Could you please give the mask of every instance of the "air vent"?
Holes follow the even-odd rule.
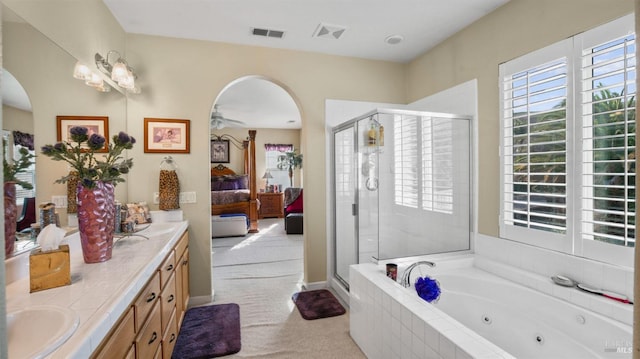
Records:
[[[313,35],[313,37],[325,38],[338,39],[343,35],[346,30],[346,27],[338,25],[334,25],[325,23],[320,23],[317,28]]]
[[[252,34],[256,36],[261,36],[275,38],[283,38],[284,34],[284,32],[285,31],[260,28],[252,28]]]

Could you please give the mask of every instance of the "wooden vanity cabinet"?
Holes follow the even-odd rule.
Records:
[[[170,359],[189,299],[188,266],[188,232],[185,232],[160,266],[155,272],[130,306],[103,341],[100,347],[92,354],[92,358],[160,358]]]
[[[120,320],[119,325],[114,328],[110,337],[104,344],[101,351],[94,356],[94,358],[102,359],[113,358],[135,358],[135,347],[133,344],[133,338],[135,338],[134,307],[130,307]]]
[[[155,301],[148,319],[145,320],[143,325],[135,340],[136,352],[136,358],[148,358],[153,357],[158,350],[162,341],[161,320],[161,316],[160,314],[158,300]]]
[[[176,294],[177,300],[176,309],[177,307],[176,315],[178,329],[180,329],[184,315],[186,311],[189,300],[189,260],[188,239],[188,235],[185,235],[178,243],[175,248],[176,258],[178,258],[176,261]]]

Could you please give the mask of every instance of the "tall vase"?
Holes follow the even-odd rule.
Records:
[[[101,182],[97,182],[95,188],[87,188],[79,184],[77,188],[78,223],[83,254],[85,263],[97,263],[109,260],[112,256],[115,210],[114,186],[110,183]]]
[[[16,182],[4,182],[4,206],[5,210],[4,223],[5,245],[5,257],[13,253],[15,247],[16,233],[17,210],[16,199]]]

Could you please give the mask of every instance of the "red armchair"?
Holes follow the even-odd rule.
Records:
[[[284,194],[284,218],[286,218],[289,213],[303,213],[303,188],[296,188],[290,187],[285,189]]]

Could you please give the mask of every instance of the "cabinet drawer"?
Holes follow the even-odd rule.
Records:
[[[176,309],[171,314],[167,329],[164,334],[163,339],[162,346],[163,354],[163,358],[171,358],[173,350],[175,346],[177,340],[178,332],[178,328],[176,320]]]
[[[118,325],[94,358],[98,359],[107,358],[123,358],[127,357],[127,352],[133,348],[133,343],[135,339],[134,311],[132,306],[121,319]]]
[[[181,258],[185,250],[188,246],[189,239],[188,234],[186,231],[178,242],[175,247],[175,258]]]
[[[162,330],[164,334],[164,332],[170,319],[170,317],[173,312],[177,302],[176,291],[176,287],[175,274],[172,273],[164,289],[162,290],[160,298],[161,305]]]
[[[161,289],[165,288],[165,286],[171,275],[175,269],[175,251],[171,251],[170,253],[160,267],[160,277]]]
[[[161,317],[160,315],[158,301],[156,300],[151,310],[149,317],[136,338],[136,358],[149,358],[155,355],[159,347],[162,340],[161,323]]]
[[[141,292],[134,304],[135,314],[135,321],[136,333],[138,333],[156,301],[156,300],[160,295],[160,283],[158,270],[156,271],[149,282]]]

